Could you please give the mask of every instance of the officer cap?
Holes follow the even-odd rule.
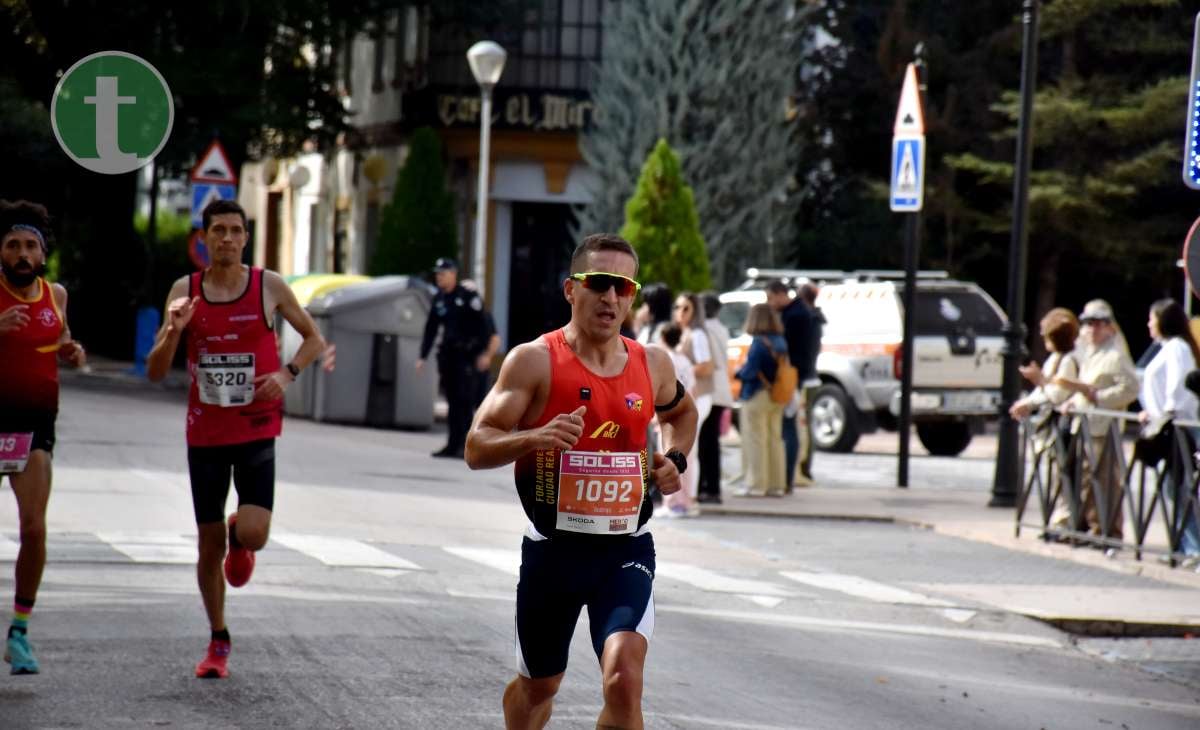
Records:
[[[435,263],[434,270],[437,271],[458,270],[458,264],[453,258],[445,257],[439,257]]]

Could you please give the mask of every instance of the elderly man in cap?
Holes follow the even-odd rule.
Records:
[[[1088,301],[1079,317],[1080,342],[1083,358],[1078,378],[1054,377],[1054,383],[1073,392],[1066,404],[1067,409],[1097,408],[1120,411],[1126,409],[1138,396],[1137,374],[1122,333],[1114,318],[1111,306],[1101,298]],[[1089,432],[1098,462],[1090,472],[1095,477],[1080,485],[1085,524],[1071,525],[1075,529],[1089,529],[1094,533],[1120,539],[1123,531],[1122,488],[1123,475],[1119,473],[1117,463],[1104,447],[1105,438],[1111,419],[1093,416],[1088,419]],[[1097,507],[1095,491],[1101,490],[1112,513],[1106,527]]]
[[[415,364],[418,373],[422,370],[440,328],[442,332],[437,356],[439,376],[448,404],[448,440],[444,448],[432,454],[436,457],[462,458],[467,432],[471,423],[475,406],[474,395],[479,372],[489,366],[492,353],[489,347],[491,331],[482,300],[477,291],[463,287],[458,279],[458,264],[451,258],[439,258],[435,264],[435,282],[439,291],[434,298],[430,315],[427,321],[418,359]]]

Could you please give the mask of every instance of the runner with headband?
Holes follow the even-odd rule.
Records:
[[[52,476],[52,455],[56,438],[55,428],[59,402],[58,362],[82,366],[86,358],[82,346],[72,340],[66,320],[67,290],[59,284],[47,282],[43,275],[49,250],[49,216],[44,206],[23,200],[14,202],[0,201],[0,420],[0,481],[6,475],[17,501],[20,529],[20,544],[15,567],[15,592],[13,618],[7,634],[4,658],[11,666],[11,674],[35,674],[41,671],[28,637],[28,625],[46,562],[46,516]]]
[[[654,511],[647,490],[652,478],[665,495],[677,491],[696,430],[697,410],[676,379],[671,357],[658,346],[645,347],[618,333],[640,287],[635,279],[639,263],[632,245],[615,235],[599,234],[586,237],[572,255],[571,271],[562,288],[573,313],[567,326],[511,350],[469,433],[464,457],[471,469],[492,468],[515,462],[515,484],[529,523],[525,533],[517,594],[515,639],[518,675],[505,689],[503,705],[507,728],[542,728],[550,718],[553,699],[565,674],[572,635],[582,606],[588,607],[592,645],[601,665],[604,703],[597,727],[642,728],[642,673],[654,623],[652,588],[655,565],[654,545],[647,523]],[[657,411],[668,452],[647,459],[647,425]]]

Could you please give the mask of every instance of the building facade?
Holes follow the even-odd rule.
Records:
[[[442,140],[450,187],[456,198],[460,263],[469,268],[474,242],[481,96],[466,59],[466,49],[485,37],[503,46],[509,55],[502,77],[494,91],[485,271],[462,271],[480,281],[506,348],[564,323],[569,315],[561,290],[575,243],[571,230],[577,208],[590,202],[594,177],[580,156],[578,138],[596,114],[588,93],[601,53],[605,0],[542,0],[529,3],[523,15],[484,36],[457,23],[433,23],[430,6],[414,4],[391,12],[345,48],[341,89],[355,129],[329,154],[310,153],[292,159],[252,163],[243,170],[241,199],[255,223],[256,261],[290,275],[312,272],[365,273],[378,241],[380,223],[412,132],[423,125],[436,129]]]

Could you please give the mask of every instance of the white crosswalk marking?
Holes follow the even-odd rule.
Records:
[[[751,579],[730,577],[701,567],[669,562],[658,562],[656,576],[684,582],[706,591],[735,594],[764,607],[775,607],[785,599],[800,596],[801,593],[770,582]]]
[[[196,537],[171,533],[138,533],[116,532],[97,532],[96,537],[135,562],[146,563],[195,564],[197,559]]]
[[[375,568],[388,568],[406,570],[421,570],[421,566],[368,544],[352,539],[288,533],[273,533],[271,537],[272,541],[313,558],[330,567]]]
[[[15,561],[20,546],[18,541],[11,540],[4,536],[0,535],[0,561]]]
[[[853,575],[834,573],[824,573],[793,571],[781,571],[781,575],[791,580],[814,587],[835,591],[881,603],[905,604],[945,608],[953,608],[955,604]]]
[[[442,548],[447,552],[461,558],[487,566],[518,577],[521,559],[520,550],[489,548],[478,548],[453,546]]]

